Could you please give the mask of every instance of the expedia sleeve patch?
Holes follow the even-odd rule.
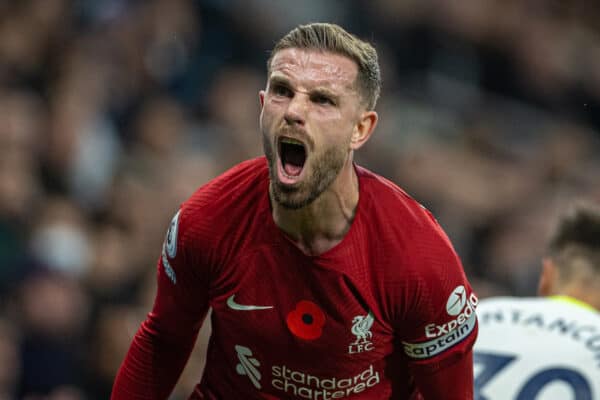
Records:
[[[453,330],[426,342],[414,343],[402,342],[403,344],[405,353],[408,357],[416,359],[425,359],[433,357],[449,349],[463,341],[466,338],[473,332],[477,322],[476,314],[472,313],[470,317],[464,321],[464,323]]]
[[[404,350],[409,357],[417,359],[424,359],[432,357],[445,351],[456,345],[469,336],[477,324],[477,320],[475,312],[478,302],[477,296],[473,293],[467,296],[467,289],[462,285],[458,285],[451,293],[446,302],[446,314],[453,319],[441,324],[433,323],[426,325],[424,330],[425,338],[430,340],[415,343],[403,342]]]

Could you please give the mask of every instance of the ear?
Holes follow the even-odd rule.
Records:
[[[259,100],[261,108],[261,110],[264,105],[265,91],[266,90],[260,90],[259,93]]]
[[[557,270],[555,265],[551,258],[546,257],[542,261],[542,270],[540,276],[538,287],[538,296],[547,296],[555,294],[557,277]]]
[[[377,124],[378,120],[378,114],[374,111],[366,111],[361,115],[354,128],[353,134],[351,140],[350,147],[352,150],[356,150],[363,146],[367,141],[370,137],[374,130]]]

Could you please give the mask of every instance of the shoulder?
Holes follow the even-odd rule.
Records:
[[[451,269],[456,269],[457,273],[462,273],[462,265],[448,237],[431,212],[394,183],[380,176],[361,167],[357,167],[361,188],[361,199],[368,225],[369,235],[376,238],[381,251],[394,255],[395,259],[401,261],[402,269],[395,268],[401,275],[403,280],[407,278],[407,268],[413,273],[426,279],[432,274],[436,275],[442,272],[446,273]]]
[[[446,239],[445,234],[430,211],[393,182],[366,169],[357,166],[357,173],[359,177],[361,186],[361,195],[364,199],[369,218],[385,221],[385,226],[392,228],[390,233],[410,235],[413,239],[415,235],[422,236],[430,235]]]
[[[410,323],[414,328],[410,335],[415,337],[426,332],[424,324],[431,323],[441,326],[451,320],[454,314],[445,311],[452,298],[460,299],[459,304],[466,308],[468,301],[477,302],[464,272],[461,261],[445,233],[431,213],[403,190],[394,183],[363,168],[356,168],[360,178],[363,215],[370,254],[374,254],[374,269],[386,289],[384,293],[392,299],[388,302],[394,305],[393,318],[400,321],[400,325]]]
[[[390,203],[398,205],[401,204],[409,208],[420,205],[416,201],[395,183],[359,165],[355,165],[355,169],[360,182],[361,195],[365,195],[369,197],[374,197],[385,204]]]
[[[181,218],[193,221],[194,225],[202,226],[207,224],[206,228],[216,229],[219,225],[228,221],[234,221],[250,213],[259,203],[259,199],[265,196],[268,189],[268,170],[265,158],[261,157],[240,163],[201,187],[186,201],[181,206]]]
[[[268,185],[268,169],[265,157],[259,157],[241,163],[230,169],[198,189],[184,204],[188,213],[196,211],[209,209],[211,213],[220,209],[226,209],[231,206],[242,206],[254,199],[247,197],[258,194],[265,194],[260,189]],[[235,203],[242,201],[242,204]]]
[[[240,163],[201,187],[188,199],[181,206],[178,217],[179,235],[183,243],[187,243],[195,248],[202,247],[196,250],[208,250],[215,247],[223,237],[228,235],[232,229],[238,229],[255,216],[259,207],[265,207],[265,202],[261,201],[266,195],[268,188],[268,168],[264,156]]]

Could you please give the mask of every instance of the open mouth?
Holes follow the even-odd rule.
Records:
[[[307,155],[305,146],[301,141],[283,136],[279,141],[279,154],[283,171],[289,178],[297,177],[301,174],[306,160],[306,155]]]

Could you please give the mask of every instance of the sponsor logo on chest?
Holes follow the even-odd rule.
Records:
[[[371,364],[365,369],[350,375],[321,377],[305,371],[291,368],[284,364],[271,366],[270,386],[276,390],[280,391],[293,398],[298,398],[320,400],[349,397],[367,390],[381,383],[381,373]],[[264,377],[260,370],[262,365],[250,348],[240,345],[235,345],[235,350],[239,363],[236,364],[236,371],[238,375],[245,376],[249,379],[254,388],[260,390],[269,385],[268,376]]]

